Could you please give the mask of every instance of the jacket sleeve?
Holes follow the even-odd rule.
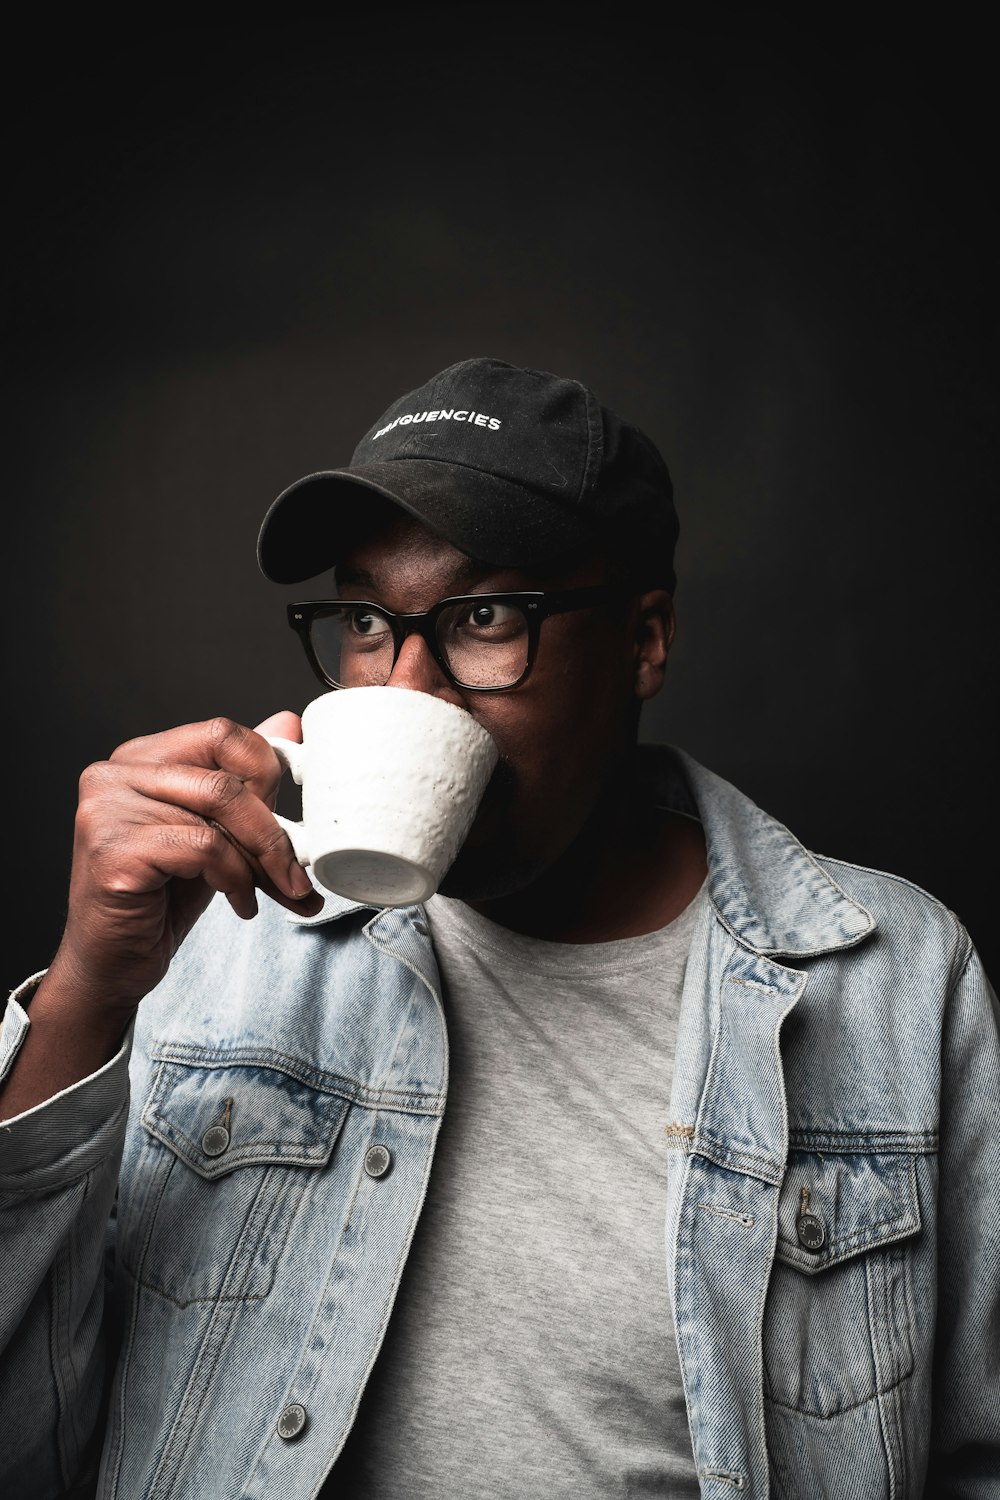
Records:
[[[997,1001],[974,950],[969,956],[949,999],[943,1036],[940,1158],[938,1304],[935,1343],[933,1413],[930,1467],[926,1495],[954,1500],[994,1500],[1000,1492],[1000,1018]]]
[[[98,1072],[42,1104],[0,1125],[0,1412],[0,1494],[41,1500],[84,1493],[99,1460],[109,1359],[104,1318],[104,1271],[127,1115],[130,1035],[117,1055]],[[38,976],[9,998],[0,1033],[0,1080],[7,1072],[31,1024],[21,1001]]]

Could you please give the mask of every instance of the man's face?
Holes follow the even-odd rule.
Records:
[[[488,901],[523,889],[558,861],[584,829],[634,743],[636,700],[655,692],[663,672],[647,671],[648,623],[640,623],[641,605],[618,602],[551,616],[543,622],[536,659],[526,680],[515,689],[486,693],[468,692],[449,683],[418,634],[406,638],[388,685],[433,694],[462,707],[489,731],[501,757],[469,836],[441,886],[442,893],[470,901]],[[538,574],[480,565],[417,522],[401,514],[344,555],[336,571],[340,597],[371,601],[399,614],[426,610],[443,598],[456,594],[570,587],[607,581],[606,565],[598,559],[566,573]]]

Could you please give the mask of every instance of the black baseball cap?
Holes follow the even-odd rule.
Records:
[[[297,583],[334,567],[344,549],[360,536],[379,496],[404,509],[460,550],[486,564],[530,570],[545,567],[593,550],[641,548],[646,569],[664,587],[674,589],[673,555],[678,529],[671,478],[658,449],[644,433],[609,410],[580,382],[490,358],[472,358],[451,365],[393,403],[359,442],[347,466],[306,475],[284,490],[270,506],[259,533],[257,555],[262,573],[277,584]]]

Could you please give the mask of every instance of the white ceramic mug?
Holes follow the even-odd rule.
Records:
[[[302,823],[276,816],[289,835],[299,862],[311,866],[318,882],[332,892],[378,906],[400,906],[423,901],[435,892],[469,831],[499,754],[489,733],[463,709],[431,695],[400,688],[364,687],[333,690],[310,702],[302,713],[303,743],[265,736],[302,789]]]

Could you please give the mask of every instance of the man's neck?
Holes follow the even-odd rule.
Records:
[[[486,917],[514,931],[545,940],[572,943],[595,943],[640,936],[664,927],[683,911],[700,889],[706,874],[706,854],[702,826],[692,819],[657,808],[643,784],[632,781],[608,793],[563,856],[526,888],[504,897],[467,903]]]

